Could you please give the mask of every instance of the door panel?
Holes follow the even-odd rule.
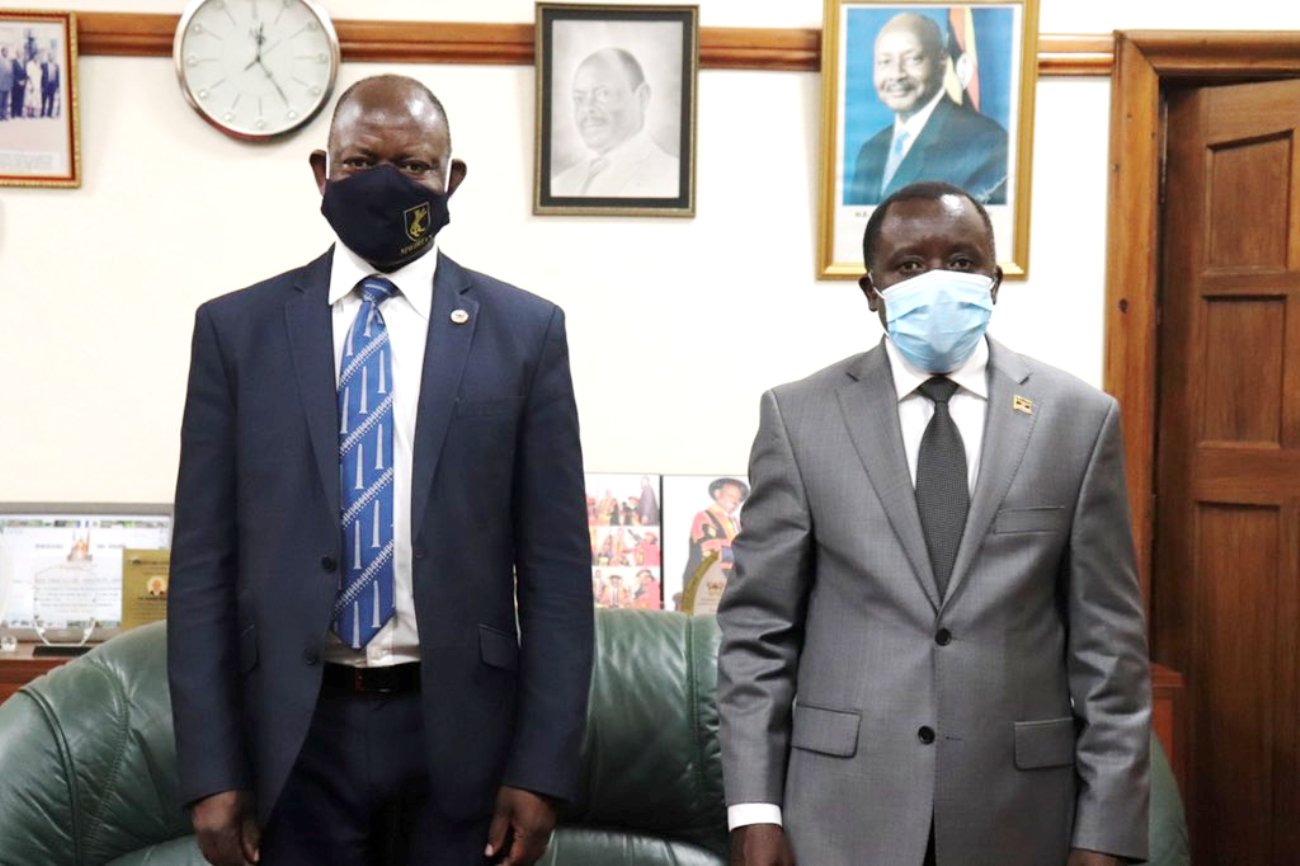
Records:
[[[1297,740],[1300,729],[1300,663],[1295,632],[1300,629],[1300,303],[1300,81],[1182,89],[1169,95],[1169,150],[1162,268],[1155,544],[1152,590],[1153,656],[1186,674],[1192,711],[1188,733],[1191,767],[1187,800],[1198,864],[1300,864]]]

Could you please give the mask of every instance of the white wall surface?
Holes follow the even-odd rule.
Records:
[[[400,66],[348,63],[338,85],[390,70],[420,76],[442,97],[451,118],[456,154],[469,163],[469,176],[452,201],[453,222],[439,238],[443,249],[458,260],[551,298],[566,307],[588,470],[609,472],[744,472],[761,391],[876,343],[880,331],[853,283],[814,280],[820,127],[819,76],[809,73],[704,70],[700,75],[696,218],[692,220],[532,216],[533,70],[517,66]],[[310,150],[323,145],[328,121],[323,117],[286,142],[259,147],[229,140],[204,124],[182,99],[169,59],[86,57],[79,63],[84,186],[78,190],[0,190],[0,500],[169,501],[172,494],[193,311],[202,301],[302,263],[324,250],[329,236],[306,160]],[[1108,94],[1107,80],[1048,78],[1039,84],[1031,240],[1031,280],[1005,284],[991,331],[1013,347],[1101,383]],[[1300,27],[1300,11],[1276,12],[1260,0],[1235,5],[1229,22],[1220,3],[1048,2],[1042,10],[1043,32],[1105,32],[1118,27]],[[529,22],[532,3],[325,0],[334,17]],[[700,0],[702,24],[712,26],[816,27],[822,15],[819,0]],[[177,12],[184,3],[159,0],[84,1],[78,10]],[[66,8],[65,4],[23,0],[27,8]]]

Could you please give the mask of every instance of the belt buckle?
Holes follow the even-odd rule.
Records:
[[[359,693],[364,693],[366,690],[364,675],[365,669],[359,666],[352,667],[353,673],[353,691]]]

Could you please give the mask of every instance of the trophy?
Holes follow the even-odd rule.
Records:
[[[33,575],[33,627],[42,645],[33,650],[35,655],[77,655],[89,650],[87,643],[96,625],[101,579],[96,571],[87,536],[76,540],[65,561],[45,567]]]

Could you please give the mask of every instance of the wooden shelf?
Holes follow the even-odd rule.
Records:
[[[339,20],[335,22],[344,61],[367,62],[444,63],[532,65],[534,52],[534,27],[531,23],[509,24],[359,20]],[[705,69],[816,71],[820,68],[820,29],[729,28],[703,27],[700,34],[700,66]],[[82,55],[136,56],[170,56],[179,15],[146,13],[78,12],[79,50]],[[1046,35],[1039,37],[1039,75],[1107,76],[1111,72],[1114,40],[1110,35]]]

